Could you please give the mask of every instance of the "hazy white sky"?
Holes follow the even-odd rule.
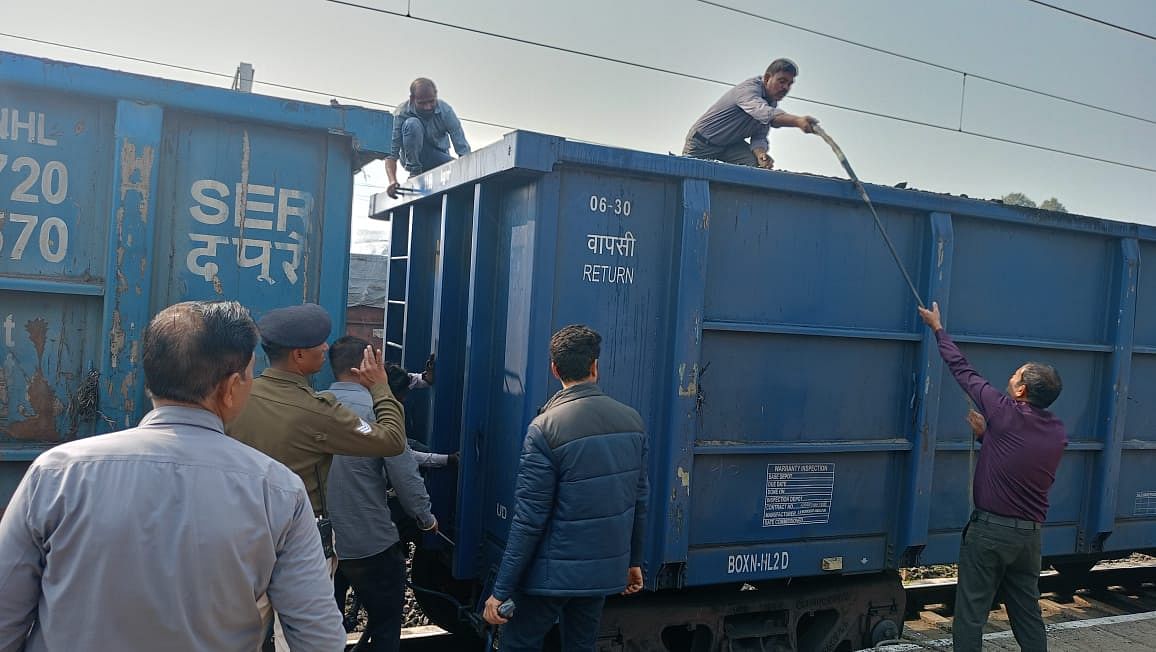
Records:
[[[1130,119],[969,78],[950,72],[736,13],[696,0],[356,0],[385,10],[730,82],[759,74],[774,57],[791,56],[802,69],[792,94],[781,106],[790,112],[814,114],[839,142],[863,180],[992,199],[1017,190],[1038,201],[1056,195],[1072,212],[1156,224],[1156,173],[1060,155],[815,104],[804,98],[1032,143],[1156,169],[1156,41],[1112,29],[1023,0],[812,0],[792,3],[749,0],[711,1],[953,68],[1136,115],[1148,121]],[[655,152],[679,151],[690,123],[727,88],[721,85],[579,56],[408,18],[316,0],[201,0],[196,3],[161,3],[151,0],[5,2],[1,32],[231,75],[240,60],[255,65],[258,92],[325,103],[331,96],[394,104],[404,99],[413,76],[430,76],[461,117]],[[0,49],[209,84],[228,85],[227,79],[0,36]],[[842,177],[843,173],[820,139],[784,129],[772,132],[771,151],[779,168]],[[1149,34],[1156,34],[1156,2],[1149,0],[1052,1],[1057,4]],[[379,164],[358,179],[355,229],[368,227],[366,198],[386,183]],[[466,122],[467,135],[476,148],[498,139],[505,129]],[[312,95],[272,87],[264,81],[321,91]]]

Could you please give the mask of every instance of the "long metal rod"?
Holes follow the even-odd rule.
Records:
[[[853,170],[841,149],[831,137],[818,125],[813,125],[814,132],[822,138],[832,149],[843,167],[849,175],[860,195],[870,210],[876,225],[890,252],[920,308],[926,307],[900,258],[879,217],[862,183]]]

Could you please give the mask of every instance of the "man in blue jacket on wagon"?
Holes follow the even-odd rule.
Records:
[[[601,335],[584,325],[569,325],[553,335],[550,343],[551,371],[563,384],[530,425],[524,442],[516,485],[514,512],[506,547],[491,596],[486,600],[484,617],[491,624],[504,624],[501,649],[510,652],[540,650],[546,634],[557,620],[560,624],[564,652],[594,652],[605,596],[616,593],[634,594],[644,586],[641,563],[648,490],[646,467],[647,441],[642,420],[635,410],[607,396],[597,386]],[[508,619],[499,614],[498,607],[509,598],[515,598],[516,612]]]

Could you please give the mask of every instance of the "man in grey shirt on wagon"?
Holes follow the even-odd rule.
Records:
[[[810,116],[796,116],[779,109],[778,105],[788,94],[799,72],[798,66],[792,60],[780,58],[771,63],[763,76],[748,79],[731,88],[695,122],[688,133],[682,155],[695,158],[717,160],[729,163],[771,169],[774,163],[768,152],[768,134],[771,127],[796,127],[807,133],[812,133],[818,120]]]
[[[367,610],[368,622],[358,649],[395,652],[399,649],[404,601],[407,548],[391,518],[387,493],[391,484],[404,511],[416,520],[422,531],[436,532],[438,522],[431,512],[430,500],[415,458],[408,447],[395,457],[372,457],[334,456],[328,479],[328,509],[334,528],[335,549],[339,560],[338,571],[345,576]],[[356,365],[368,343],[360,338],[345,336],[335,341],[328,351],[332,370],[338,380],[328,389],[342,405],[363,416],[372,414],[372,395],[352,375],[351,368]],[[390,387],[398,401],[403,401],[411,380],[406,371],[392,366],[388,371]]]

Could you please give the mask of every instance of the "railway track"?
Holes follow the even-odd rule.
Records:
[[[401,652],[454,652],[461,650],[472,652],[480,652],[482,648],[482,643],[475,639],[464,639],[452,636],[436,626],[431,625],[404,629],[401,644]]]
[[[1149,638],[1149,631],[1156,631],[1156,564],[1116,564],[1073,576],[1047,571],[1040,576],[1041,611],[1055,649],[1156,650],[1156,637]],[[927,649],[950,650],[951,619],[955,588],[955,578],[913,581],[906,584],[907,610],[903,638],[906,644],[880,648],[889,652],[903,652]],[[1019,650],[1011,635],[1007,613],[1002,606],[992,611],[985,632],[984,650]],[[1140,631],[1151,643],[1131,639]],[[1067,647],[1069,639],[1080,639],[1079,643]]]
[[[1045,571],[1040,578],[1042,614],[1050,630],[1049,638],[1059,641],[1078,637],[1082,642],[1073,647],[1056,649],[1149,650],[1156,650],[1156,636],[1148,637],[1147,632],[1156,632],[1156,562],[1133,564],[1113,564],[1074,576]],[[908,604],[902,644],[880,648],[889,652],[912,652],[925,649],[950,650],[951,619],[955,588],[955,578],[917,580],[905,583]],[[405,652],[433,652],[482,649],[481,642],[451,636],[435,627],[405,629],[401,649]],[[985,650],[1019,650],[1011,634],[1006,612],[1002,607],[992,612],[986,629]],[[1138,633],[1144,634],[1139,640],[1132,640]]]

